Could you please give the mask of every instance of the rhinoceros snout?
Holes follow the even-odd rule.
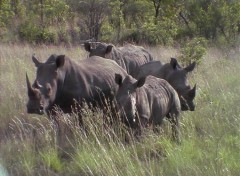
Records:
[[[195,111],[195,105],[187,104],[189,105],[185,104],[181,104],[181,109],[182,111],[186,111],[190,110],[191,111]]]
[[[191,111],[195,111],[195,107],[191,107],[190,110]]]
[[[44,114],[44,110],[43,107],[35,108],[31,108],[27,107],[27,113],[32,114],[36,114],[43,115]]]

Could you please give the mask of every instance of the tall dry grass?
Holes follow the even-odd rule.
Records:
[[[240,169],[240,130],[239,126],[240,122],[239,94],[240,90],[239,73],[239,65],[240,53],[239,49],[225,50],[219,50],[215,48],[210,48],[202,63],[189,75],[191,84],[197,83],[196,111],[181,113],[181,134],[182,144],[178,145],[170,139],[171,133],[167,120],[165,124],[163,134],[156,134],[148,130],[139,140],[131,139],[126,142],[129,133],[118,121],[110,128],[102,128],[102,114],[93,112],[86,108],[84,112],[84,118],[88,133],[88,136],[77,126],[77,114],[70,115],[58,113],[63,135],[59,144],[57,130],[51,120],[44,116],[26,114],[25,106],[27,97],[25,75],[27,71],[31,80],[35,78],[35,69],[31,59],[33,53],[43,61],[53,54],[65,54],[77,61],[85,58],[86,54],[81,47],[66,47],[44,46],[33,47],[29,45],[6,45],[0,44],[0,51],[0,146],[0,162],[7,170],[10,175],[137,175],[235,175],[239,175]],[[178,49],[170,48],[148,47],[155,57],[166,62],[172,57],[178,57]]]

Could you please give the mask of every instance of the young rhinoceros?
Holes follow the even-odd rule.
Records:
[[[170,120],[172,127],[173,133],[173,137],[179,142],[179,116],[181,109],[180,101],[177,93],[171,85],[165,80],[151,76],[141,78],[137,80],[128,75],[124,80],[120,74],[115,74],[115,80],[119,87],[118,91],[116,95],[116,99],[120,113],[120,116],[130,127],[140,129],[150,124],[154,126],[161,125],[165,116]]]
[[[181,110],[185,111],[187,110],[194,111],[195,107],[193,100],[194,100],[196,93],[196,85],[192,88],[190,87],[189,82],[187,77],[189,72],[193,71],[196,65],[196,62],[190,63],[187,67],[183,68],[183,67],[179,65],[178,61],[174,58],[171,58],[170,62],[164,64],[159,61],[152,61],[140,66],[139,71],[137,78],[138,79],[150,75],[166,80],[177,92],[179,96],[181,104]]]

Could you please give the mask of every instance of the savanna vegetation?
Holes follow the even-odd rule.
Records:
[[[0,0],[0,175],[101,175],[161,175],[226,176],[237,176],[240,172],[240,115],[239,100],[240,84],[239,80],[240,58],[239,40],[240,28],[240,0],[89,0],[33,0],[29,1],[19,0]],[[55,126],[47,116],[31,115],[26,113],[27,92],[25,76],[27,72],[31,81],[35,79],[35,67],[31,60],[33,52],[43,61],[53,54],[64,54],[77,61],[86,58],[87,54],[80,44],[86,41],[101,41],[121,45],[126,42],[142,45],[157,59],[168,62],[170,57],[177,57],[183,66],[192,61],[197,61],[197,68],[188,76],[192,86],[197,82],[196,108],[195,112],[182,112],[181,117],[181,145],[171,140],[171,129],[168,121],[164,122],[163,131],[159,134],[147,129],[140,139],[132,139],[130,132],[116,120],[111,128],[103,128],[101,111],[94,113],[86,107],[84,114],[84,121],[89,132],[87,136],[77,125],[77,114],[62,114],[59,109],[58,118],[61,130],[65,133],[59,138]]]
[[[147,130],[139,141],[135,139],[126,142],[127,131],[117,123],[112,128],[106,129],[102,127],[101,112],[95,114],[87,109],[84,113],[84,120],[90,133],[86,136],[76,124],[76,117],[59,113],[59,119],[64,133],[60,145],[57,141],[56,131],[50,119],[44,116],[26,114],[27,91],[25,76],[26,71],[32,81],[35,77],[35,67],[31,60],[32,52],[44,60],[52,53],[64,53],[77,61],[86,57],[84,50],[80,47],[48,47],[44,45],[35,47],[28,45],[1,44],[0,49],[1,68],[0,73],[0,97],[1,101],[0,108],[0,162],[10,175],[137,175],[225,175],[239,175],[240,169],[240,141],[240,132],[239,127],[240,119],[239,96],[240,88],[239,75],[239,48],[230,50],[221,50],[210,47],[194,72],[189,77],[191,84],[197,83],[196,111],[192,112],[186,112],[181,114],[181,145],[177,144],[171,140],[171,131],[169,123],[165,121],[162,134],[157,134]],[[170,57],[180,55],[180,50],[168,47],[148,47],[149,51],[157,58],[168,61]]]
[[[178,43],[186,43],[197,37],[202,37],[212,42],[220,44],[236,44],[240,31],[240,2],[237,0],[175,0],[84,0],[80,1],[76,0],[34,0],[30,1],[12,0],[2,0],[0,3],[0,37],[1,41],[40,43],[46,43],[59,44],[63,43],[67,44],[80,43],[86,40],[104,41],[114,43],[120,43],[128,41],[138,43],[142,43],[154,45],[158,44],[163,45],[172,45]]]

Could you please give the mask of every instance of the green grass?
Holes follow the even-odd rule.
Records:
[[[239,73],[240,65],[240,55],[239,50],[221,51],[215,48],[209,49],[203,61],[190,76],[191,85],[197,83],[196,111],[181,113],[181,145],[177,144],[171,140],[171,129],[167,120],[160,135],[147,130],[140,140],[130,139],[127,131],[116,122],[112,128],[106,129],[102,127],[101,113],[94,113],[86,109],[84,116],[87,126],[88,132],[87,136],[77,127],[75,115],[62,115],[60,121],[63,134],[59,143],[53,124],[46,116],[30,115],[26,113],[27,91],[26,86],[25,73],[28,72],[31,82],[35,76],[35,68],[30,56],[34,53],[43,61],[53,54],[65,54],[77,61],[85,58],[86,54],[81,47],[66,47],[42,46],[34,47],[26,45],[6,45],[0,44],[0,51],[0,158],[0,162],[10,175],[108,175],[131,176],[140,175],[186,176],[190,175],[197,176],[223,176],[227,175],[232,176],[239,175],[240,169],[240,101],[239,97],[240,89]],[[168,61],[170,57],[177,57],[178,50],[172,48],[162,49],[159,55],[159,48],[148,48],[156,57],[164,61]],[[127,135],[129,142],[124,141]]]

